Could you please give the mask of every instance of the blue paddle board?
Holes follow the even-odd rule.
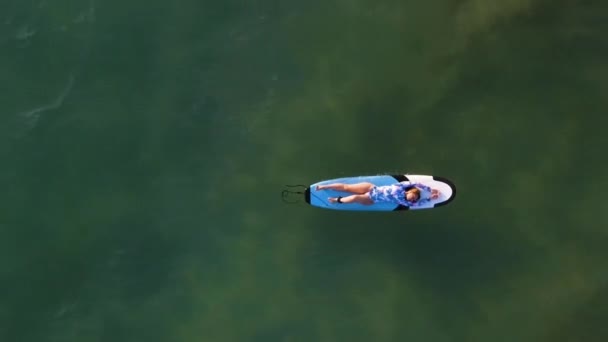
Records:
[[[407,175],[376,175],[338,178],[321,181],[310,185],[305,191],[305,201],[312,206],[326,209],[356,211],[390,211],[413,210],[436,208],[450,203],[456,197],[456,188],[452,181],[442,177],[426,175]],[[332,203],[327,199],[330,197],[347,196],[352,194],[350,193],[333,190],[316,190],[317,185],[333,183],[340,183],[353,184],[363,182],[369,182],[378,186],[389,185],[405,181],[417,182],[439,190],[440,195],[437,199],[431,200],[423,205],[410,207],[398,204],[386,203],[377,203],[369,205],[354,203]]]

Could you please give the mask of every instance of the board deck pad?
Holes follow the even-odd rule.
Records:
[[[445,178],[441,177],[426,175],[413,175],[406,174],[402,175],[377,175],[346,177],[324,180],[313,184],[308,187],[305,192],[305,199],[307,203],[313,206],[328,209],[337,210],[360,211],[391,211],[410,210],[429,209],[439,207],[447,204],[455,198],[456,192],[456,187],[451,181]],[[333,183],[338,183],[353,184],[363,182],[369,182],[378,186],[390,185],[403,181],[407,181],[418,182],[440,191],[440,197],[421,206],[409,207],[398,204],[386,203],[376,203],[371,205],[367,205],[356,203],[332,203],[327,199],[330,197],[347,196],[353,194],[347,192],[332,190],[316,190],[317,185],[323,185]]]

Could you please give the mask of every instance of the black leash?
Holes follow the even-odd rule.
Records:
[[[289,200],[289,196],[292,195],[304,195],[307,188],[307,186],[298,184],[294,185],[286,185],[286,187],[293,188],[299,188],[303,189],[299,191],[285,190],[282,191],[282,199],[284,203],[287,203],[292,204],[300,202],[299,200]]]
[[[293,204],[301,202],[301,198],[300,196],[300,200],[289,200],[288,196],[293,195],[305,195],[306,191],[308,188],[308,186],[299,184],[295,184],[297,185],[285,185],[286,187],[293,188],[298,188],[302,189],[300,191],[284,190],[282,192],[282,199],[284,203]],[[311,192],[311,196],[312,196],[316,198],[327,207],[329,207],[329,205],[324,200],[320,198],[313,192]]]

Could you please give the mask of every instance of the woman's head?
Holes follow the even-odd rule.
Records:
[[[416,188],[412,188],[406,192],[406,199],[411,202],[416,202],[420,197],[420,190]]]

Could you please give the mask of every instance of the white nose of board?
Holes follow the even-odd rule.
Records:
[[[455,194],[455,187],[452,182],[446,179],[441,177],[437,177],[426,175],[406,175],[407,179],[413,182],[418,182],[428,186],[433,189],[437,189],[440,193],[439,198],[431,200],[425,205],[421,205],[420,207],[415,207],[409,208],[413,210],[418,209],[433,208],[441,205],[446,204],[454,198]]]

